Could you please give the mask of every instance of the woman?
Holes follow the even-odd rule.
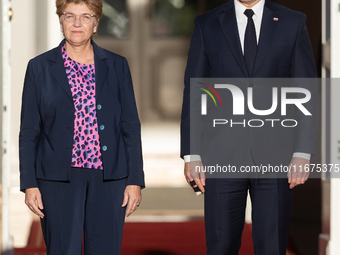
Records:
[[[25,192],[25,202],[32,211],[40,217],[48,255],[58,254],[71,255],[81,254],[82,235],[84,231],[85,254],[120,254],[124,218],[136,210],[141,200],[141,190],[144,186],[140,134],[140,123],[138,118],[129,68],[125,58],[100,48],[91,40],[96,32],[102,12],[102,0],[57,0],[56,5],[61,29],[65,37],[59,46],[31,60],[28,65],[24,85],[22,104],[20,135],[20,158],[21,190]]]

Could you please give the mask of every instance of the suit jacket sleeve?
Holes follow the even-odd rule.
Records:
[[[36,159],[37,145],[39,141],[41,130],[41,121],[40,114],[38,108],[38,102],[37,91],[34,74],[32,61],[30,61],[27,68],[24,84],[22,100],[21,121],[19,139],[19,148],[20,170],[20,186],[21,192],[28,188],[39,187],[37,186],[36,169]]]
[[[315,155],[317,135],[319,104],[319,98],[318,83],[316,78],[317,74],[315,66],[312,48],[306,25],[306,15],[303,14],[299,27],[293,58],[292,67],[293,87],[301,87],[310,91],[311,95],[311,100],[304,105],[313,116],[305,116],[300,110],[296,109],[295,114],[296,118],[298,121],[298,125],[295,129],[295,144],[294,151],[307,153]]]
[[[191,109],[190,105],[200,105],[196,103],[198,102],[193,102],[193,100],[201,100],[198,98],[192,98],[190,95],[190,78],[198,78],[209,77],[210,71],[210,67],[207,55],[204,48],[204,43],[202,33],[199,22],[198,17],[195,17],[195,27],[192,36],[188,55],[187,66],[185,71],[183,100],[181,120],[181,151],[180,155],[182,158],[186,155],[200,155],[200,149],[202,129],[201,125],[190,125],[190,119],[194,120],[195,123],[200,123],[200,119],[201,117],[199,108]]]
[[[128,166],[128,170],[129,172],[127,185],[138,185],[144,188],[144,177],[142,156],[140,122],[138,116],[135,100],[131,76],[127,61],[124,59],[123,75],[124,77],[123,87],[122,102],[122,128],[125,146],[127,154]]]

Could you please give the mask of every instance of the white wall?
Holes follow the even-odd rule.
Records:
[[[19,186],[18,171],[18,138],[22,88],[23,84],[26,67],[29,60],[39,54],[58,45],[62,37],[60,30],[57,16],[55,13],[55,8],[54,1],[38,0],[12,0],[12,7],[14,14],[12,21],[12,42],[11,57],[12,73],[11,77],[12,81],[11,94],[11,98],[12,102],[11,107],[11,146],[12,160],[11,165],[12,173],[12,186]]]
[[[336,178],[331,179],[330,191],[331,195],[330,200],[331,205],[330,210],[330,238],[328,254],[331,255],[336,255],[340,254],[340,217],[339,219],[340,211],[340,202],[339,198],[340,190],[340,179]],[[331,78],[340,78],[340,47],[339,49],[340,41],[340,0],[331,0]],[[339,100],[340,91],[339,84],[339,80],[337,80],[336,85],[332,85],[331,125],[331,140],[332,146],[331,163],[339,163],[338,141],[340,141],[340,132],[339,128],[340,124],[339,108],[340,108]]]
[[[24,203],[24,194],[20,193],[19,188],[18,138],[20,121],[21,98],[24,78],[27,64],[29,60],[39,54],[57,46],[62,38],[59,26],[58,18],[55,12],[55,1],[51,0],[11,0],[13,12],[11,40],[11,66],[12,70],[11,79],[11,87],[9,93],[11,99],[11,103],[9,107],[10,119],[10,136],[8,139],[9,145],[11,180],[10,215],[10,232],[14,240],[14,247],[20,247],[25,246],[29,232],[31,221],[34,216],[30,212]]]
[[[11,127],[10,150],[12,154],[11,157],[12,185],[17,186],[19,185],[18,176],[19,178],[18,171],[19,167],[18,160],[18,143],[19,123],[19,119],[21,103],[21,96],[25,72],[27,63],[34,55],[36,51],[36,40],[35,35],[36,31],[35,26],[35,19],[36,15],[35,8],[35,0],[27,0],[23,1],[17,0],[12,0],[13,17],[12,21],[11,58],[12,73],[11,78],[12,82],[11,87]]]

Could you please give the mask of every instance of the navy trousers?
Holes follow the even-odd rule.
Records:
[[[245,212],[248,190],[251,198],[252,208],[252,233],[255,255],[286,255],[291,215],[291,208],[293,191],[289,189],[288,178],[279,178],[275,179],[263,178],[258,177],[259,173],[254,175],[248,175],[249,178],[227,178],[219,179],[207,178],[205,189],[205,221],[207,252],[208,255],[238,255],[241,244],[242,234],[245,221]],[[250,166],[255,165],[250,152],[249,159],[246,165]]]
[[[84,248],[85,255],[119,255],[121,247],[124,220],[125,218],[125,208],[122,208],[124,190],[127,184],[127,179],[107,181],[103,181],[103,171],[94,169],[72,168],[69,182],[38,180],[39,189],[42,195],[42,199],[44,207],[43,212],[45,216],[41,221],[43,234],[47,249],[47,255],[81,255],[82,251],[82,237],[84,232]]]

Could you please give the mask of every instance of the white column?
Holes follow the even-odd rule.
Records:
[[[340,190],[340,178],[334,178],[333,179],[331,175],[330,184],[330,238],[328,246],[328,255],[340,255],[340,217],[340,196],[339,198]],[[338,109],[340,109],[339,94],[340,96],[340,83],[338,78],[337,84],[332,81],[331,90],[331,121],[331,164],[340,164],[339,156],[340,128],[340,118]]]
[[[340,42],[340,0],[331,0],[331,77],[334,78],[340,78],[340,46],[339,48]]]
[[[12,240],[10,236],[9,225],[9,214],[10,180],[10,148],[9,144],[10,136],[10,85],[11,79],[10,75],[11,71],[10,62],[10,50],[11,34],[9,18],[9,14],[10,4],[8,0],[2,0],[1,3],[1,59],[1,75],[2,103],[1,107],[2,115],[2,186],[2,235],[2,254],[8,255],[12,254]]]
[[[330,193],[330,240],[328,250],[328,255],[336,255],[340,254],[340,205],[340,179],[335,178],[331,178]],[[331,3],[331,78],[340,78],[340,4],[340,0],[332,0]],[[338,79],[335,85],[333,80],[332,82],[331,95],[332,99],[331,112],[331,163],[340,163],[339,159],[340,154],[338,150],[340,138],[340,117],[339,113],[340,105],[339,101],[340,91],[340,83]]]
[[[7,128],[6,142],[7,142],[10,164],[7,168],[11,173],[11,184],[9,216],[9,220],[2,220],[9,223],[10,234],[13,238],[13,245],[18,248],[26,245],[33,215],[24,203],[24,194],[19,191],[19,155],[18,140],[20,120],[21,98],[25,73],[28,61],[39,54],[44,52],[57,46],[63,37],[60,31],[58,17],[56,13],[55,0],[11,0],[13,12],[13,18],[11,24],[12,29],[11,42],[11,50],[10,59],[12,68],[11,81],[8,92],[4,97],[8,102],[7,113],[9,117],[10,128]]]

